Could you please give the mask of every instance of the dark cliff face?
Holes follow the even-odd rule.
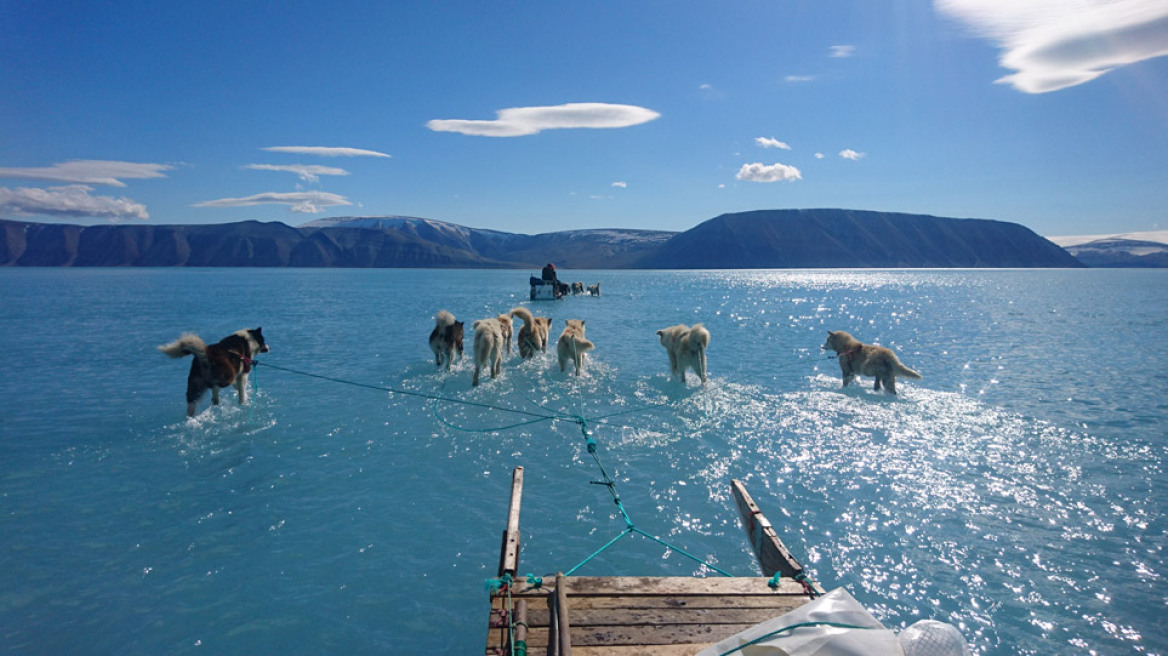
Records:
[[[212,225],[128,225],[82,226],[0,221],[0,265],[19,266],[284,267],[531,268],[553,260],[560,268],[777,268],[1078,267],[1083,265],[1062,249],[1020,225],[994,221],[846,210],[774,210],[721,215],[683,233],[637,230],[587,230],[528,235],[511,234],[422,220],[357,227],[291,227],[281,223],[244,222]]]
[[[847,210],[773,210],[721,215],[675,237],[636,264],[646,268],[917,268],[1000,267],[1082,267],[1081,263],[1054,244],[1019,224],[973,219],[953,219],[928,216]]]

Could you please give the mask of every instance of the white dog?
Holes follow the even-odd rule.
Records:
[[[656,331],[661,343],[669,355],[671,371],[674,377],[685,383],[687,369],[692,368],[703,384],[707,382],[707,372],[706,353],[710,340],[710,332],[700,322],[691,327],[681,324]]]
[[[585,338],[585,320],[565,319],[566,326],[557,343],[557,355],[561,372],[566,371],[566,363],[571,359],[575,365],[575,375],[580,376],[584,356],[586,352],[594,349],[594,344]]]
[[[479,382],[480,371],[485,368],[489,370],[491,377],[495,378],[500,372],[505,338],[504,326],[497,318],[479,319],[473,323],[474,335],[474,354],[475,365],[472,386],[477,386]]]

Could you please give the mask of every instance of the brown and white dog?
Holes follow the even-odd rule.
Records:
[[[710,332],[699,322],[691,327],[681,324],[656,331],[661,343],[669,355],[671,373],[684,384],[686,380],[686,370],[691,367],[704,385],[707,381],[706,353],[710,340]]]
[[[464,322],[456,321],[454,315],[445,310],[440,310],[435,317],[435,326],[429,337],[429,344],[435,356],[436,366],[449,370],[454,359],[462,357],[464,350]]]
[[[520,319],[525,323],[517,332],[517,343],[520,356],[524,359],[530,359],[537,351],[546,352],[549,333],[552,321],[552,317],[534,317],[528,309],[523,307],[515,307],[509,314]]]
[[[871,376],[875,378],[874,390],[880,390],[882,383],[887,393],[896,394],[896,375],[912,379],[922,379],[921,374],[904,366],[892,350],[876,345],[864,345],[845,331],[829,331],[827,340],[821,348],[825,350],[831,350],[837,353],[845,387],[851,383],[857,375]]]
[[[571,292],[573,295],[582,294],[585,292],[585,285],[581,282],[572,282],[571,285]]]
[[[247,402],[246,390],[248,375],[251,369],[253,355],[270,351],[262,334],[262,328],[255,329],[243,329],[223,339],[218,343],[207,346],[201,338],[192,333],[185,333],[177,341],[157,347],[161,352],[173,358],[180,358],[189,355],[194,356],[188,377],[187,392],[187,417],[194,417],[197,402],[209,388],[212,392],[213,405],[219,405],[219,388],[235,385],[241,406]]]
[[[475,366],[472,382],[472,386],[478,386],[481,369],[488,369],[493,379],[500,373],[505,338],[504,325],[499,318],[479,319],[473,323],[474,335],[474,354]]]
[[[582,370],[582,365],[585,353],[595,348],[594,344],[585,338],[585,321],[574,319],[565,320],[566,327],[559,338],[557,345],[557,356],[561,372],[566,371],[566,364],[570,359],[575,365],[575,375],[579,376]]]
[[[600,281],[594,285],[588,285],[587,290],[588,294],[594,296],[600,296]]]

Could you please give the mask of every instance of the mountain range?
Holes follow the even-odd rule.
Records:
[[[1106,235],[1051,237],[1047,238],[1062,247],[1086,265],[1092,267],[1157,268],[1168,268],[1168,231],[1151,231]]]
[[[1017,223],[842,209],[804,210],[766,210],[720,215],[683,232],[622,229],[577,230],[528,235],[473,228],[419,217],[345,217],[324,219],[293,227],[277,222],[247,221],[223,224],[85,226],[0,220],[0,266],[291,267],[490,268],[537,268],[554,261],[560,269],[861,268],[1029,267],[1078,267],[1083,265],[1063,249]]]

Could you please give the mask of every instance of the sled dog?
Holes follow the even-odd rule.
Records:
[[[588,285],[587,290],[588,294],[594,296],[600,296],[600,281],[594,285]]]
[[[821,349],[834,351],[838,356],[843,379],[843,386],[848,386],[858,375],[871,376],[875,378],[874,390],[880,390],[882,383],[887,393],[896,394],[896,376],[914,379],[922,379],[921,374],[904,366],[892,350],[876,345],[863,344],[844,331],[828,331],[828,337]]]
[[[662,346],[666,349],[670,361],[671,373],[684,384],[686,380],[686,370],[691,367],[704,385],[707,381],[706,352],[710,339],[710,332],[699,322],[691,327],[681,324],[656,331]]]
[[[534,317],[526,307],[516,307],[509,314],[520,319],[525,323],[517,332],[517,343],[520,356],[524,359],[531,358],[538,351],[546,351],[548,339],[552,318],[548,317]]]
[[[557,356],[561,372],[566,371],[566,364],[570,359],[575,365],[575,375],[580,376],[584,356],[586,352],[594,349],[594,344],[585,338],[585,321],[574,319],[565,320],[566,327],[559,338],[557,345]]]
[[[474,334],[474,354],[475,367],[471,386],[478,386],[481,369],[487,369],[493,379],[501,372],[501,364],[504,346],[504,324],[497,318],[476,320],[473,324]]]
[[[173,358],[180,358],[190,355],[194,356],[189,373],[186,393],[188,418],[194,416],[197,403],[208,388],[212,391],[212,404],[219,405],[219,389],[232,385],[237,389],[240,405],[247,404],[246,388],[253,355],[269,351],[262,334],[262,328],[240,330],[209,346],[196,334],[184,333],[178,340],[158,347],[161,352]]]
[[[454,315],[445,310],[440,310],[435,317],[435,326],[429,337],[429,345],[435,356],[435,365],[449,370],[455,357],[461,358],[464,352],[464,322],[456,321]]]

